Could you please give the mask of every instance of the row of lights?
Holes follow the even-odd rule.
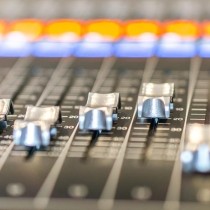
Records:
[[[201,23],[187,20],[176,20],[161,22],[153,20],[131,20],[125,21],[105,19],[87,21],[66,19],[53,20],[46,22],[35,19],[29,19],[25,20],[18,20],[10,22],[0,21],[0,56],[27,56],[31,54],[43,57],[61,57],[73,55],[80,57],[106,57],[114,55],[118,57],[149,57],[153,55],[165,57],[191,57],[197,54],[203,57],[210,57],[210,22],[206,21]]]

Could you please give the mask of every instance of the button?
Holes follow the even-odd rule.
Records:
[[[210,21],[205,21],[201,26],[202,37],[200,41],[199,40],[198,51],[199,56],[208,58],[209,56],[210,58]]]
[[[91,42],[92,41],[114,41],[119,39],[122,33],[121,22],[116,20],[113,20],[105,19],[103,20],[99,20],[89,21],[86,26],[86,29],[85,34],[86,32],[85,39],[86,39]]]
[[[24,194],[26,190],[24,185],[21,183],[9,183],[6,187],[6,191],[8,194],[9,195],[14,197],[18,197]]]
[[[183,152],[182,150],[181,156],[182,168],[184,172],[190,172],[209,173],[210,171],[210,152],[209,143],[210,129],[210,125],[193,124],[189,124],[186,130],[185,143],[186,141]]]
[[[163,35],[158,46],[157,53],[158,57],[193,57],[197,54],[197,50],[196,39],[199,38],[200,34],[199,27],[197,23],[198,22],[183,20],[173,20],[175,21],[170,21],[165,23],[163,29]]]
[[[125,22],[125,33],[126,37],[130,38],[131,39],[146,39],[146,37],[151,39],[153,36],[158,37],[160,34],[161,36],[161,26],[159,22],[158,21],[146,20],[131,20],[133,21],[129,21]]]
[[[113,55],[113,42],[117,41],[121,36],[122,35],[122,31],[121,22],[116,20],[113,20],[106,19],[102,20],[98,20],[90,21],[86,24],[85,30],[85,34],[81,43],[79,43],[77,48],[74,54],[75,54],[76,57],[109,57]]]
[[[45,147],[49,145],[51,137],[55,136],[57,134],[57,130],[54,126],[58,123],[61,123],[62,119],[61,118],[61,114],[60,107],[56,106],[48,107],[44,107],[28,106],[27,109],[24,120],[16,120],[14,124],[14,130],[13,134],[14,138],[14,141],[16,145],[20,145],[28,147],[34,147],[39,150],[42,146]]]
[[[4,21],[0,20],[0,41],[2,39],[6,31],[6,23]]]
[[[9,26],[9,32],[7,35],[7,37],[11,40],[12,40],[16,41],[22,39],[20,40],[30,41],[34,41],[39,39],[43,33],[44,25],[40,20],[32,19],[27,19],[25,20],[20,20],[12,22]]]
[[[195,39],[199,37],[200,35],[199,27],[197,23],[198,22],[193,21],[183,20],[176,20],[172,21],[169,21],[165,23],[164,28],[164,32],[165,36],[169,35],[170,34],[174,34],[182,38],[183,39],[188,39],[192,40],[193,38]]]
[[[164,83],[160,84],[150,83],[143,83],[140,96],[138,98],[138,118],[146,118],[150,119],[155,118],[166,119],[170,117],[170,112],[173,108],[174,87],[174,83]]]
[[[210,37],[210,21],[206,21],[202,23],[201,28],[201,32],[203,37],[205,38],[206,36],[206,38],[209,37]]]
[[[43,28],[43,24],[41,21],[33,19],[27,19],[25,20],[21,20],[15,21],[9,24],[7,29],[7,33],[5,35],[3,42],[1,43],[0,50],[0,56],[5,57],[25,57],[31,55],[32,51],[32,45],[30,42],[38,40],[42,34]]]
[[[152,192],[151,188],[150,188],[146,186],[137,186],[133,188],[131,192],[131,196],[135,199],[140,200],[149,200],[152,196]]]
[[[119,93],[113,93],[105,94],[93,93],[89,92],[88,99],[86,105],[80,107],[79,116],[79,126],[81,130],[99,130],[97,131],[106,130],[111,130],[112,128],[113,121],[116,121],[118,117],[118,111],[121,107],[120,101],[120,97]]]
[[[64,42],[72,42],[79,41],[82,35],[82,22],[81,22],[74,20],[66,19],[62,19],[60,20],[55,20],[51,21],[46,25],[45,30],[45,35],[48,40]]]
[[[125,29],[125,37],[115,44],[114,49],[115,55],[118,57],[150,57],[154,55],[156,47],[157,47],[157,40],[158,40],[161,33],[161,26],[159,22],[158,21],[146,20],[131,20],[133,21],[129,21],[125,22],[124,31]]]
[[[9,99],[0,99],[0,130],[2,130],[6,128],[7,126],[7,115],[12,114],[14,114],[14,110],[12,101]]]
[[[54,20],[49,22],[46,26],[44,32],[44,37],[41,41],[34,44],[33,49],[33,55],[37,56],[38,57],[67,57],[71,55],[75,49],[76,45],[77,47],[77,42],[81,39],[82,31],[82,24],[80,21],[64,19],[60,19],[62,20]]]
[[[68,193],[70,197],[77,198],[85,198],[88,194],[88,190],[87,186],[80,184],[74,184],[76,185],[71,185],[68,189]]]

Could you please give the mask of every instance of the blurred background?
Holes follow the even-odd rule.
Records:
[[[144,18],[164,20],[165,19],[191,19],[202,20],[210,18],[210,1],[208,0],[137,0],[0,0],[0,18],[3,19],[36,18],[46,19],[57,18],[77,18],[81,19],[104,18],[112,18],[127,19]]]

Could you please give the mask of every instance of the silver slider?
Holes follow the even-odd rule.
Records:
[[[12,114],[14,114],[14,110],[12,101],[10,100],[12,99],[0,99],[0,130],[2,130],[6,128],[7,124],[7,115]]]
[[[174,87],[174,83],[164,83],[160,84],[150,83],[143,83],[141,91],[141,93],[138,98],[138,118],[146,118],[150,119],[155,118],[166,119],[170,117],[170,112],[173,108]]]
[[[187,126],[185,140],[185,145],[180,157],[182,164],[182,168],[184,172],[190,172],[209,173],[210,171],[210,125],[192,124],[191,124]]]
[[[44,107],[28,106],[26,112],[24,120],[16,120],[14,124],[14,132],[13,130],[14,141],[16,145],[20,145],[30,147],[35,147],[38,149],[43,146],[44,147],[48,146],[50,142],[51,137],[55,136],[58,130],[54,127],[57,123],[61,123],[62,119],[61,118],[61,114],[60,107],[56,106],[48,107]]]
[[[61,115],[60,107],[59,106],[43,107],[31,106],[27,106],[27,108],[24,120],[27,121],[43,121],[50,124],[51,125],[53,125],[57,123],[61,123],[62,120]]]
[[[113,123],[113,121],[116,121],[118,117],[118,109],[120,109],[121,108],[120,99],[119,93],[115,93],[103,94],[89,92],[87,102],[85,106],[81,106],[79,112],[79,128],[82,130],[99,130],[97,131],[106,130],[111,130]]]
[[[40,121],[33,121],[33,122],[21,120],[16,120],[14,124],[14,130],[13,134],[14,138],[14,141],[16,145],[20,145],[30,147],[35,147],[39,150],[41,146],[47,146],[49,145],[51,136],[49,131],[50,129],[50,125],[44,122]]]

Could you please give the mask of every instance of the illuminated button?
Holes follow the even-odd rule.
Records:
[[[16,21],[11,23],[9,27],[9,33],[7,34],[7,38],[11,40],[18,41],[34,41],[38,39],[39,39],[43,32],[43,29],[44,27],[42,22],[38,20],[33,19],[29,19],[27,20],[22,20]]]
[[[190,172],[209,173],[210,171],[210,149],[209,147],[210,125],[192,124],[187,126],[186,133],[184,150],[181,154],[181,156],[182,168],[184,172]]]
[[[123,39],[122,38],[120,42],[116,43],[114,48],[116,52],[114,52],[117,57],[150,57],[154,55],[156,47],[156,43],[161,33],[161,27],[159,22],[150,20],[134,20],[132,21],[128,21],[126,22],[124,27],[125,31],[125,35]]]
[[[113,55],[113,42],[118,40],[121,37],[122,31],[121,23],[119,21],[109,20],[99,20],[95,21],[91,21],[87,23],[84,37],[83,38],[83,42],[79,43],[79,44],[75,52],[75,56],[80,57],[108,57]]]
[[[93,42],[97,41],[101,42],[102,41],[114,41],[119,39],[121,35],[122,31],[121,25],[119,21],[109,20],[95,20],[97,21],[92,21],[88,23],[87,24],[86,29],[85,33],[86,31],[85,39],[89,41],[89,42],[93,41]]]
[[[78,21],[74,20],[69,20],[65,19],[63,20],[55,20],[48,23],[45,29],[45,33],[46,37],[48,40],[64,42],[74,42],[80,40],[82,33],[82,23]]]
[[[14,114],[14,110],[12,101],[9,99],[0,99],[0,129],[1,131],[7,127],[7,115],[12,114]]]
[[[78,21],[74,20],[69,20],[65,19],[63,20],[55,20],[50,22],[46,25],[44,33],[45,36],[43,40],[37,43],[36,42],[34,46],[33,55],[34,55],[38,57],[66,57],[71,56],[77,45],[77,43],[80,39],[82,34],[82,23]]]
[[[197,23],[192,21],[176,20],[178,21],[173,21],[165,23],[164,28],[164,34],[162,37],[158,47],[157,54],[160,57],[192,57],[196,55],[197,53],[197,46],[195,41],[199,36],[199,28]]]
[[[125,34],[126,38],[130,39],[144,40],[153,40],[157,38],[161,33],[161,26],[159,22],[150,20],[135,20],[133,21],[127,21],[125,24]]]
[[[0,20],[0,42],[3,37],[5,33],[6,29],[6,23],[4,21]]]
[[[210,23],[209,21],[205,21],[207,22],[204,22],[201,26],[202,37],[200,41],[199,40],[198,51],[199,56],[204,57],[208,57],[206,58],[210,57]]]
[[[106,130],[111,130],[113,122],[117,120],[118,116],[118,111],[121,107],[120,102],[120,98],[119,93],[113,93],[105,94],[93,93],[89,92],[88,99],[86,105],[80,107],[79,116],[79,126],[81,130],[99,130],[97,131]]]
[[[173,108],[174,87],[174,83],[164,83],[160,84],[148,83],[143,83],[140,96],[138,98],[138,118],[146,118],[150,119],[155,118],[166,119],[170,117],[170,112]]]
[[[206,38],[204,37],[209,38],[210,36],[210,21],[205,21],[201,26],[202,37],[203,37]]]
[[[14,129],[13,133],[14,141],[16,145],[20,145],[28,147],[35,147],[36,149],[40,149],[40,147],[44,147],[48,146],[50,142],[50,138],[56,135],[57,131],[56,127],[55,129],[55,124],[60,123],[62,122],[60,107],[55,106],[49,107],[44,107],[28,106],[27,109],[24,120],[16,120],[14,124]]]
[[[38,40],[41,35],[43,29],[43,25],[40,21],[36,20],[18,20],[20,21],[15,21],[13,22],[8,26],[7,33],[5,36],[4,40],[1,44],[0,51],[0,56],[7,57],[25,57],[31,55],[32,49],[32,44],[29,42],[33,41]]]
[[[164,34],[167,35],[173,34],[178,36],[182,38],[183,39],[188,39],[192,40],[194,38],[198,38],[200,34],[199,32],[199,28],[197,23],[192,21],[182,20],[176,20],[174,21],[166,22],[164,28]]]
[[[37,57],[66,57],[71,56],[76,47],[76,43],[62,42],[44,41],[40,41],[36,43],[34,43],[33,48],[32,54]]]

